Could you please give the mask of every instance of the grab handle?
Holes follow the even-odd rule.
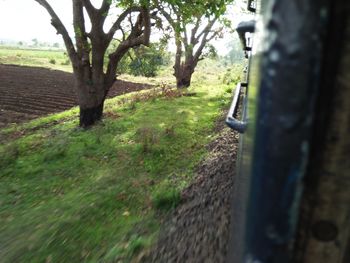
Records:
[[[240,133],[245,133],[247,127],[247,123],[244,119],[240,120],[236,119],[237,112],[238,108],[241,90],[243,87],[247,87],[247,83],[238,83],[236,87],[235,93],[225,122],[230,128],[239,132]],[[242,117],[243,119],[243,115],[242,113]]]

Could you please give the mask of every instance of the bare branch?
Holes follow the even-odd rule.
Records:
[[[84,7],[85,7],[88,14],[91,19],[98,11],[99,10],[95,8],[90,1],[91,0],[82,0]]]
[[[73,22],[75,34],[77,50],[77,53],[80,60],[84,63],[89,63],[89,50],[87,38],[86,34],[85,23],[83,8],[83,4],[82,1],[78,0],[73,0]],[[84,2],[88,2],[90,1],[86,1]]]
[[[165,10],[162,6],[158,7],[160,8],[161,15],[162,14],[166,19],[174,30],[176,29],[176,22],[173,18],[170,13]]]
[[[184,38],[183,36],[183,41],[186,47],[187,46],[189,45],[188,38],[188,34],[185,23],[182,21],[182,27]]]
[[[114,23],[107,34],[107,39],[109,43],[112,40],[115,33],[115,32],[121,28],[121,24],[125,19],[128,15],[134,12],[142,12],[142,8],[140,7],[131,7],[127,9],[118,17],[118,18]]]
[[[69,56],[71,60],[73,65],[76,65],[78,61],[77,56],[77,54],[73,43],[72,40],[69,35],[68,32],[62,22],[58,16],[47,1],[45,0],[33,0],[35,1],[45,8],[51,17],[51,23],[55,28],[57,30],[57,34],[61,34],[63,39]]]
[[[120,30],[122,34],[122,40],[125,41],[126,39],[126,34],[123,28],[120,28]]]
[[[105,80],[106,87],[110,87],[113,83],[115,79],[117,65],[121,59],[129,50],[131,48],[138,46],[142,44],[147,46],[149,45],[149,41],[151,30],[151,26],[149,10],[146,8],[141,8],[140,13],[131,33],[129,35],[126,40],[122,41],[114,52],[109,55],[109,63],[107,69]],[[124,19],[130,12],[134,12],[129,9],[129,11],[124,13]],[[118,20],[121,18],[119,16]]]
[[[102,31],[103,26],[106,19],[110,10],[111,2],[110,0],[103,0],[101,7],[98,9],[93,6],[91,2],[91,0],[80,0],[83,2],[84,6],[86,9],[91,21],[92,27],[96,29],[95,31]],[[101,33],[98,37],[104,37]]]
[[[200,37],[202,37],[201,40],[200,45],[195,54],[194,53],[194,58],[198,61],[207,43],[217,36],[217,33],[218,35],[220,31],[218,31],[214,32],[214,34],[208,38],[208,37],[211,32],[211,30],[215,23],[217,19],[216,18],[214,19],[208,23],[204,30],[200,33],[198,37],[197,36],[198,41],[200,41]]]
[[[196,23],[194,27],[191,32],[191,39],[190,41],[192,45],[196,45],[198,42],[196,38],[196,35],[200,26],[201,18],[199,17],[197,17]]]
[[[217,18],[212,19],[214,20],[209,20],[207,25],[200,33],[196,38],[196,41],[199,42],[200,38],[205,35],[208,35],[210,32],[212,28],[217,20]]]
[[[102,15],[106,15],[109,11],[111,5],[111,1],[109,0],[103,0],[102,4],[99,10],[99,11]]]

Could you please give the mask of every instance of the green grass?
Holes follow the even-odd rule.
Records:
[[[69,60],[64,51],[50,50],[25,49],[3,47],[0,46],[0,64],[11,64],[23,66],[32,66],[49,68],[53,69],[66,71],[68,72],[72,72],[72,68],[70,64]]]
[[[169,97],[143,96],[147,99],[134,99],[137,95],[131,94],[108,100],[105,108],[106,116],[101,123],[88,130],[78,129],[77,108],[20,125],[14,125],[0,131],[0,245],[0,257],[2,262],[129,262],[154,242],[162,220],[171,208],[175,207],[180,201],[180,191],[193,180],[193,168],[206,154],[205,145],[215,137],[213,127],[222,107],[228,104],[231,95],[224,91],[228,88],[218,81],[216,73],[212,72],[205,80],[196,82],[191,89],[196,92],[197,96]],[[194,76],[199,80],[201,76]]]

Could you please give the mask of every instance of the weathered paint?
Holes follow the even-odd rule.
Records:
[[[313,121],[315,112],[315,101],[318,91],[323,50],[323,39],[326,32],[328,0],[316,1],[265,0],[259,3],[253,52],[253,58],[249,78],[247,115],[249,120],[246,133],[241,139],[241,153],[233,200],[232,243],[228,262],[252,262],[271,263],[290,262],[298,217],[299,206],[303,187],[303,179],[308,163]]]

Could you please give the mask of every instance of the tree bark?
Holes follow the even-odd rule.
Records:
[[[186,88],[190,87],[193,73],[194,73],[194,68],[195,68],[194,64],[188,64],[184,63],[186,64],[181,65],[181,68],[177,70],[174,71],[176,71],[175,75],[177,84],[177,88]]]
[[[103,102],[96,106],[92,108],[89,108],[85,109],[80,106],[79,126],[85,128],[91,126],[102,119],[104,103],[104,100]]]
[[[176,60],[174,67],[174,75],[176,78],[177,88],[186,88],[190,87],[192,78],[192,76],[197,65],[199,60],[194,57],[193,54],[193,50],[192,45],[185,44],[185,58],[183,62],[181,62],[182,50],[182,43],[178,41],[177,45],[177,49]]]
[[[104,103],[107,93],[106,88],[103,84],[99,83],[95,83],[90,79],[89,79],[80,75],[76,78],[76,89],[80,111],[79,122],[80,126],[85,128],[92,125],[101,120],[103,113],[103,109]]]

